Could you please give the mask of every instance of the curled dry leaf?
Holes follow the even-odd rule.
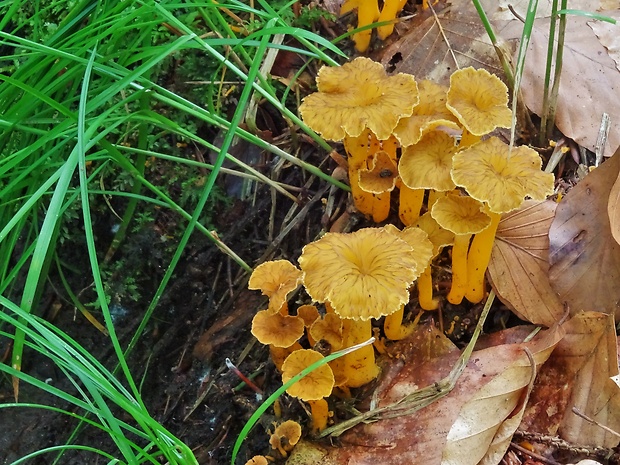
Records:
[[[596,312],[587,312],[578,314],[562,326],[567,334],[560,342],[546,364],[542,367],[525,414],[521,429],[548,435],[559,435],[564,439],[575,444],[603,447],[615,447],[618,443],[618,437],[587,421],[573,412],[573,406],[590,418],[616,431],[620,430],[620,388],[611,378],[618,375],[618,351],[613,315]]]
[[[591,310],[614,314],[617,321],[620,317],[620,285],[620,245],[613,238],[607,209],[611,189],[617,178],[620,168],[620,153],[616,155],[589,174],[569,192],[557,208],[556,215],[549,232],[549,276],[552,287],[559,295],[559,299],[568,303],[572,315]]]
[[[553,220],[557,204],[550,200],[541,202],[528,200],[519,209],[503,215],[499,225],[490,264],[487,271],[490,281],[498,297],[514,312],[521,318],[536,324],[551,326],[562,318],[564,311],[563,305],[550,285],[548,275],[548,254],[549,240],[548,235],[550,226]]]

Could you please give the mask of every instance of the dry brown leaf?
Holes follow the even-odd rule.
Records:
[[[564,311],[563,305],[550,285],[548,277],[548,249],[549,245],[548,232],[554,216],[557,203],[550,201],[539,202],[535,201],[526,201],[521,208],[504,215],[499,225],[488,273],[493,288],[500,299],[521,318],[536,324],[551,326],[562,318]]]
[[[521,400],[527,389],[532,372],[531,364],[524,351],[527,346],[538,365],[543,364],[563,334],[556,329],[543,332],[527,343],[507,344],[492,346],[474,352],[464,372],[451,393],[412,415],[380,420],[374,423],[357,426],[340,437],[340,447],[329,450],[321,460],[322,465],[350,464],[363,465],[415,463],[433,464],[452,463],[463,465],[478,463],[493,445],[495,461],[486,463],[497,463],[501,457],[500,451],[517,426]],[[425,359],[435,340],[440,341],[443,335],[432,328],[425,327],[427,343],[419,354],[416,347],[420,344],[410,342],[407,360],[398,374],[384,383],[384,389],[379,395],[379,405],[388,404],[421,387],[431,384],[446,376],[455,362],[458,353],[448,349],[441,357],[422,363],[415,363],[416,358]],[[512,335],[518,334],[513,330],[509,330]]]
[[[607,209],[612,235],[616,242],[620,244],[620,174],[612,186],[607,205]]]
[[[413,74],[418,79],[429,79],[439,84],[448,86],[451,74],[458,69],[470,66],[486,69],[490,72],[503,76],[503,71],[493,47],[471,2],[462,0],[453,0],[442,10],[435,6],[436,18],[429,9],[424,13],[425,20],[411,28],[409,33],[382,51],[380,60],[389,72],[400,72]]]
[[[528,431],[551,435],[559,434],[563,439],[574,444],[604,447],[613,447],[618,444],[618,437],[576,415],[572,410],[573,406],[587,416],[616,431],[620,430],[620,388],[611,378],[618,375],[618,353],[613,315],[596,312],[587,312],[578,314],[563,326],[567,334],[558,345],[546,364],[542,368],[534,388],[521,429]]]
[[[612,155],[620,145],[620,74],[605,48],[588,25],[590,18],[568,15],[562,73],[559,90],[556,118],[556,125],[561,132],[583,146],[594,152],[604,111],[610,116],[610,129],[605,150],[606,157]],[[535,22],[527,54],[521,88],[526,105],[536,114],[541,115],[547,54],[549,19],[540,19]],[[520,38],[523,26],[519,20],[507,22],[495,22],[499,35],[505,40],[515,44]]]
[[[620,25],[607,23],[602,21],[591,21],[587,23],[596,35],[602,45],[606,48],[609,55],[614,61],[616,65],[616,69],[620,72]]]
[[[549,276],[552,287],[559,295],[559,299],[568,303],[572,315],[585,311],[594,310],[615,315],[616,319],[620,318],[620,285],[620,245],[613,239],[607,207],[610,191],[618,176],[620,168],[620,154],[616,154],[611,159],[589,174],[569,192],[557,208],[556,215],[549,232],[550,245],[549,250]]]

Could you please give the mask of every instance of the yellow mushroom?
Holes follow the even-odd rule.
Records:
[[[327,425],[329,410],[327,402],[325,398],[330,395],[334,386],[334,375],[329,365],[325,364],[312,371],[312,372],[289,387],[286,392],[290,395],[305,401],[310,405],[312,420],[312,431],[315,433],[322,431]],[[302,349],[292,353],[287,357],[282,366],[282,379],[283,383],[287,383],[290,379],[311,365],[324,358],[320,353],[310,349]]]
[[[438,130],[431,130],[423,135],[421,139],[415,144],[404,147],[398,166],[398,170],[402,183],[406,189],[401,186],[401,193],[399,209],[401,222],[408,226],[413,225],[419,217],[425,190],[429,189],[437,191],[452,191],[456,186],[451,178],[452,158],[458,149],[453,138],[445,132]],[[410,199],[414,199],[414,203],[410,204]]]
[[[460,130],[459,121],[454,115],[446,106],[446,96],[448,88],[435,83],[429,80],[423,80],[418,83],[419,97],[419,102],[413,109],[411,116],[401,118],[393,131],[394,136],[400,143],[402,147],[416,144],[421,138],[423,134],[439,127],[454,131]]]
[[[401,230],[390,224],[384,227],[387,231],[406,241],[412,248],[414,257],[416,261],[415,274],[417,279],[429,265],[432,257],[433,246],[428,237],[427,233],[416,227],[408,227]],[[387,338],[393,340],[399,340],[403,339],[412,333],[415,328],[415,325],[404,326],[402,322],[404,314],[404,304],[402,304],[399,310],[386,316],[384,323],[384,331]]]
[[[387,75],[382,65],[367,58],[359,57],[340,67],[321,67],[317,77],[317,85],[318,91],[305,97],[299,109],[301,116],[307,125],[327,139],[337,141],[343,140],[349,159],[348,171],[352,194],[356,207],[361,213],[371,216],[376,223],[386,219],[389,212],[390,196],[389,191],[378,192],[374,187],[369,192],[360,186],[360,172],[364,171],[373,175],[381,172],[383,168],[376,169],[377,161],[381,167],[386,157],[374,158],[378,151],[384,150],[392,161],[396,163],[396,141],[391,135],[400,118],[411,115],[414,107],[419,101],[417,84],[413,76],[401,73],[391,76]]]
[[[269,345],[271,357],[278,370],[280,370],[283,361],[292,351],[301,347],[297,341],[303,336],[305,327],[302,319],[296,316],[283,315],[279,312],[273,313],[269,310],[259,311],[253,318],[251,332],[262,344]]]
[[[275,260],[262,263],[256,267],[249,279],[248,288],[254,290],[261,290],[263,295],[269,296],[269,310],[273,312],[281,310],[284,314],[288,314],[287,296],[300,285],[302,274],[300,270],[287,260]]]
[[[489,227],[474,237],[468,258],[468,269],[469,283],[466,298],[473,303],[479,303],[484,297],[484,277],[490,258],[496,231],[502,214],[518,208],[527,197],[537,200],[543,200],[554,192],[554,174],[541,172],[542,160],[535,150],[524,146],[511,148],[494,136],[456,154],[453,160],[452,178],[456,184],[465,188],[471,197],[486,203],[492,221]]]
[[[429,239],[433,245],[433,258],[439,254],[443,247],[453,245],[454,241],[454,233],[441,227],[432,217],[429,211],[418,219],[416,226],[428,234]],[[425,270],[417,279],[418,295],[420,307],[425,310],[435,310],[438,306],[438,301],[433,298],[433,290],[431,264],[429,263]]]
[[[352,196],[355,206],[362,214],[372,217],[374,222],[382,222],[388,217],[390,208],[390,193],[393,189],[397,175],[396,168],[396,150],[395,146],[389,154],[381,149],[384,145],[388,148],[394,146],[386,141],[379,141],[369,129],[365,129],[359,137],[345,137],[344,144],[348,157],[348,170]],[[381,177],[387,170],[389,176]]]
[[[304,326],[305,326],[309,344],[312,346],[317,342],[310,336],[310,329],[314,322],[318,319],[320,319],[320,315],[318,309],[313,305],[303,305],[297,308],[297,316],[301,318],[304,322]]]
[[[511,127],[512,113],[508,106],[508,90],[506,85],[496,76],[483,69],[476,70],[472,67],[467,67],[454,72],[450,79],[450,87],[447,94],[446,106],[458,119],[464,128],[461,140],[460,147],[467,147],[480,140],[481,136],[489,133],[498,127],[507,128]]]
[[[388,76],[381,64],[364,57],[359,57],[339,67],[323,67],[318,71],[317,82],[318,91],[305,97],[298,109],[305,123],[328,140],[341,141],[347,136],[358,137],[365,128],[369,128],[378,140],[385,140],[390,137],[400,118],[410,116],[419,99],[417,83],[412,75],[401,73]]]
[[[270,444],[273,449],[278,451],[283,457],[287,457],[288,454],[300,440],[302,433],[301,425],[295,421],[291,420],[287,420],[276,427],[270,438]]]
[[[467,290],[468,279],[467,274],[467,255],[470,239],[472,235],[481,231],[488,227],[491,221],[490,217],[482,210],[483,204],[471,197],[448,195],[437,200],[431,210],[431,214],[440,226],[453,232],[455,236],[452,252],[452,282],[451,289],[447,297],[448,301],[453,304],[460,304]]]
[[[365,228],[349,234],[328,233],[320,239],[304,247],[299,262],[303,275],[304,286],[313,300],[328,303],[343,320],[343,348],[368,340],[372,335],[370,319],[394,313],[410,300],[408,290],[416,277],[417,262],[411,246],[405,241],[381,228]],[[373,347],[367,346],[343,357],[348,387],[358,387],[374,379],[379,371],[375,363]]]

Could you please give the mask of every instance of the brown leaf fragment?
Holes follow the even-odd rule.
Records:
[[[553,436],[558,434],[568,442],[579,445],[597,447],[613,447],[618,444],[618,437],[589,422],[572,412],[573,406],[589,417],[614,430],[620,429],[620,387],[610,378],[618,374],[618,356],[614,320],[612,315],[595,312],[585,312],[574,317],[563,325],[566,335],[558,345],[546,364],[541,368],[520,429],[531,433],[535,432]]]
[[[618,152],[614,157],[589,174],[569,192],[557,208],[556,215],[549,232],[549,277],[552,287],[559,295],[559,299],[568,303],[572,316],[582,311],[594,310],[615,315],[617,320],[620,316],[620,285],[620,246],[613,238],[607,209],[610,191],[617,178],[620,167],[620,156]]]
[[[548,252],[549,242],[548,233],[555,214],[557,203],[549,200],[541,202],[528,200],[519,209],[503,215],[499,225],[492,255],[488,270],[491,283],[500,300],[522,319],[541,325],[550,327],[561,319],[564,313],[564,308],[556,293],[551,287],[548,276]]]

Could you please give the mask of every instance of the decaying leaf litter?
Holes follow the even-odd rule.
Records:
[[[616,278],[620,270],[616,257],[617,217],[615,208],[618,188],[619,154],[578,182],[577,175],[561,172],[568,180],[557,193],[563,200],[527,201],[517,210],[511,209],[500,219],[489,270],[488,279],[501,301],[524,321],[541,327],[524,324],[491,334],[480,341],[461,377],[448,395],[409,415],[379,418],[344,432],[338,430],[339,413],[330,420],[338,434],[336,446],[306,437],[291,452],[287,463],[455,463],[524,463],[528,455],[505,455],[514,437],[528,438],[531,455],[528,463],[543,463],[547,460],[579,460],[579,454],[570,455],[558,445],[562,440],[603,463],[617,463],[612,447],[617,446],[620,414],[618,396],[618,346],[614,324],[618,314]],[[484,33],[469,2],[454,2],[421,12],[408,32],[400,25],[402,36],[390,45],[373,53],[393,73],[404,72],[445,85],[455,70],[475,62],[500,75],[501,69]],[[383,370],[377,385],[360,391],[357,407],[365,413],[399,401],[420,389],[438,383],[453,367],[460,352],[430,319],[408,329],[406,337],[381,349],[387,352],[378,360]],[[610,81],[587,94],[596,105],[586,105],[567,96],[582,79],[587,81],[594,68],[583,65],[568,71],[558,100],[566,107],[556,121],[564,136],[591,151],[595,151],[602,105],[609,116],[620,107],[602,95],[604,90],[611,91],[620,74],[609,71]],[[507,15],[505,6],[485,5],[501,33],[505,32],[506,44],[514,40],[519,21]],[[537,86],[531,72],[533,59],[527,64],[522,89],[528,108],[536,114]],[[611,116],[612,127],[603,152],[609,158],[618,146],[616,126],[618,119]],[[578,46],[593,47],[592,42],[576,41],[567,47],[580,58],[593,55]],[[584,23],[598,38],[602,33],[598,23]],[[562,118],[578,120],[570,115],[579,115],[580,125],[564,125]],[[608,71],[610,55],[605,51],[599,61]],[[534,34],[530,48],[541,48],[541,41]],[[272,449],[270,459],[287,458]],[[423,40],[431,40],[431,46],[423,45]],[[348,401],[334,399],[332,405]],[[330,304],[331,294],[322,301]],[[365,213],[374,217],[372,208]]]

